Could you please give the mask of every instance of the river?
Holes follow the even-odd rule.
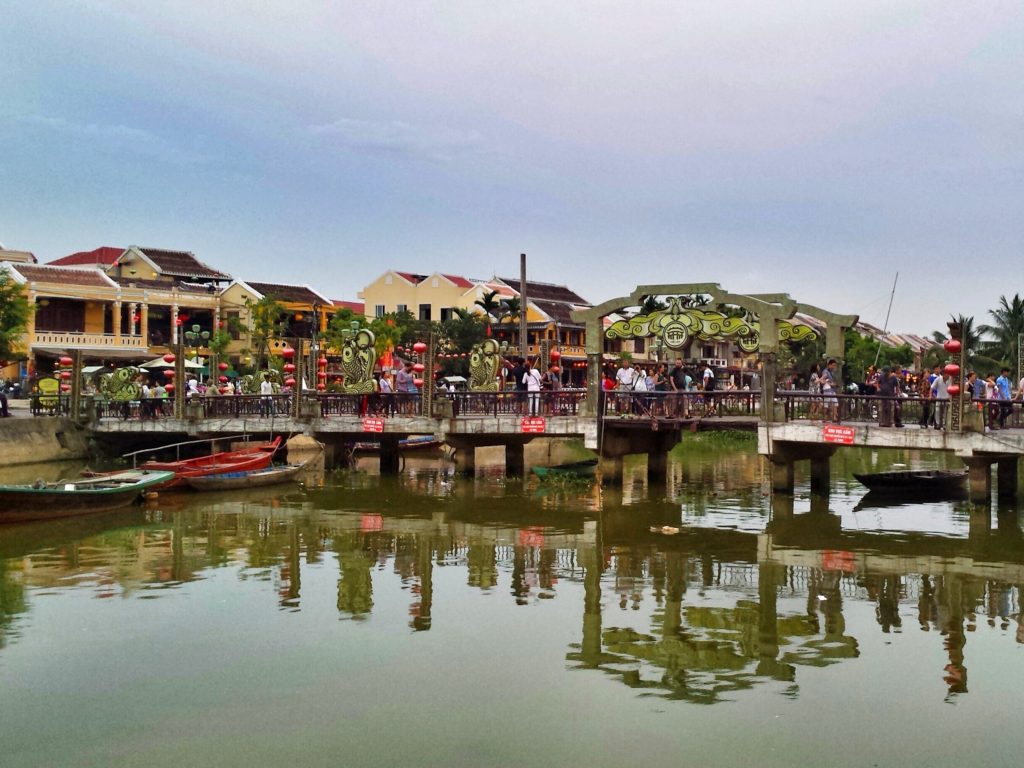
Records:
[[[851,472],[898,463],[938,466],[941,457],[855,450],[834,459],[831,496],[812,499],[800,474],[793,499],[772,498],[753,447],[689,442],[674,451],[666,484],[649,486],[641,465],[627,464],[622,488],[506,478],[493,466],[472,478],[458,476],[442,457],[408,458],[399,477],[381,477],[367,460],[354,471],[312,474],[306,484],[231,496],[170,493],[131,510],[64,521],[0,527],[0,766],[513,766],[936,766],[968,758],[976,766],[1016,765],[1022,742],[1013,708],[1024,683],[1024,631],[1019,614],[1024,552],[1017,506],[973,507],[962,501],[886,506],[865,499]]]

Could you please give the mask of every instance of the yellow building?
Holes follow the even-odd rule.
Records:
[[[251,323],[250,305],[268,297],[278,302],[284,310],[279,319],[284,328],[283,336],[271,343],[271,352],[286,345],[286,340],[297,338],[312,340],[325,331],[332,315],[338,310],[335,303],[307,285],[294,285],[235,280],[225,288],[221,295],[222,317],[226,327],[232,333],[233,341],[227,353],[231,355],[239,355],[242,350],[250,348],[248,329]]]
[[[450,319],[455,308],[471,308],[476,298],[476,284],[464,277],[436,272],[430,275],[425,275],[389,270],[358,293],[358,297],[363,300],[367,317],[374,318],[390,313],[408,311],[417,319],[438,322],[444,322]]]

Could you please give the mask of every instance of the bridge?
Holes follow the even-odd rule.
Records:
[[[733,295],[714,283],[639,285],[632,293],[574,313],[573,319],[586,325],[587,388],[528,393],[503,389],[500,370],[508,353],[490,338],[474,347],[470,356],[470,392],[434,392],[435,339],[416,345],[421,392],[379,394],[372,379],[377,356],[372,332],[354,327],[340,351],[346,375],[342,392],[294,391],[306,374],[324,379],[327,361],[308,359],[292,350],[281,372],[271,369],[276,395],[187,396],[180,386],[166,402],[145,402],[119,392],[92,400],[81,392],[82,352],[64,359],[68,393],[35,395],[34,411],[66,414],[87,422],[99,440],[144,442],[159,433],[213,437],[232,434],[303,433],[321,440],[335,456],[352,442],[379,442],[383,470],[397,471],[402,439],[427,434],[453,447],[460,470],[473,472],[477,446],[504,446],[509,473],[522,473],[524,445],[542,436],[577,437],[601,456],[603,479],[620,480],[624,456],[646,453],[648,473],[654,480],[664,476],[668,452],[690,431],[706,429],[756,429],[759,452],[769,460],[774,491],[792,493],[795,462],[810,461],[813,491],[828,492],[830,456],[848,446],[940,451],[955,454],[969,469],[972,498],[989,499],[995,466],[1000,494],[1016,495],[1018,458],[1024,453],[1024,422],[1019,403],[974,404],[965,395],[962,347],[958,328],[952,326],[947,369],[954,378],[939,430],[915,426],[935,403],[917,398],[840,394],[845,330],[856,325],[857,316],[832,313],[781,294]],[[785,344],[823,337],[826,358],[836,359],[836,394],[753,389],[673,392],[601,391],[601,369],[609,364],[604,342],[617,339],[645,339],[678,358],[694,342],[732,342],[750,356],[765,387],[779,381],[778,354]],[[185,381],[184,356],[167,355],[169,378]],[[1003,428],[996,432],[985,428],[993,407]],[[815,318],[813,328],[801,318]],[[125,375],[117,381],[131,387]]]

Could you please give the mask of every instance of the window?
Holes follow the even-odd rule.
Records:
[[[403,313],[409,310],[407,304],[397,304],[396,308],[396,312],[399,313]]]
[[[432,287],[435,288],[439,287],[439,282],[437,278],[433,278],[432,283]]]
[[[380,318],[385,315],[385,305],[375,305],[375,317]]]
[[[419,304],[419,319],[423,321],[431,321],[431,304]]]
[[[440,311],[440,318],[441,322],[447,322],[451,320],[453,315],[452,308],[448,307],[443,307]]]
[[[633,343],[635,353],[643,353],[645,350],[645,340],[641,338],[636,338],[638,339],[634,339],[634,345]]]
[[[225,325],[232,340],[239,340],[241,336],[241,331],[240,312],[236,311],[228,311],[225,316]]]

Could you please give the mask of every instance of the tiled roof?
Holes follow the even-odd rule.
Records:
[[[112,282],[100,270],[92,268],[79,268],[44,265],[16,264],[12,267],[28,281],[35,282],[56,283],[68,285],[111,288]]]
[[[133,276],[125,276],[113,275],[112,279],[122,286],[149,289],[169,291],[174,288],[180,291],[188,291],[198,293],[209,293],[217,291],[211,285],[194,283],[178,278],[167,279],[163,280],[157,279],[146,279]]]
[[[589,302],[565,286],[531,281],[527,280],[527,296],[530,301],[537,299],[541,300],[562,302],[589,306]],[[521,292],[519,279],[503,278],[497,278],[518,292]]]
[[[466,289],[473,287],[473,283],[465,278],[457,275],[443,274],[441,275],[457,286]]]
[[[206,278],[218,280],[230,280],[230,276],[214,269],[197,260],[192,253],[186,252],[137,247],[137,249],[155,264],[163,274],[174,276]]]
[[[419,275],[411,273],[404,272],[400,272],[396,271],[395,273],[410,282],[414,284],[418,284],[427,279],[427,275]]]
[[[278,301],[311,304],[324,304],[328,301],[307,286],[301,286],[245,281],[248,286],[264,296],[271,296]]]
[[[569,325],[583,327],[582,324],[574,322],[570,316],[571,310],[578,308],[567,303],[536,300],[528,297],[531,305],[539,309],[560,325],[565,326]]]
[[[115,262],[125,249],[116,247],[103,246],[90,251],[77,252],[61,258],[48,262],[48,264],[58,266],[95,265],[109,266]]]
[[[332,300],[333,306],[339,309],[348,309],[357,314],[361,315],[365,315],[365,303],[361,302],[357,302],[337,300]]]

